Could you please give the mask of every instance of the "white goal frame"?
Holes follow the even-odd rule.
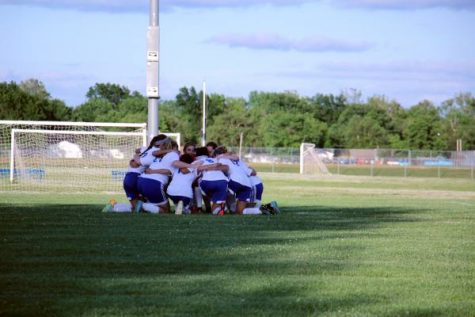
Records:
[[[99,135],[122,136],[142,136],[142,146],[147,146],[147,134],[145,129],[141,132],[112,132],[90,131],[75,131],[53,130],[29,129],[17,129],[13,128],[11,134],[10,162],[10,182],[14,182],[15,150],[15,133],[27,133],[50,134],[58,134],[81,135]]]
[[[56,139],[55,135],[61,138],[75,137],[74,135],[83,135],[86,141],[89,135],[93,138],[101,138],[102,135],[107,140],[127,138],[135,139],[134,144],[146,147],[150,141],[146,123],[122,123],[100,122],[80,122],[58,121],[32,121],[10,120],[0,120],[0,149],[2,155],[0,158],[4,161],[1,167],[0,176],[5,181],[0,181],[0,191],[18,190],[25,191],[36,191],[43,186],[37,182],[45,181],[44,174],[36,174],[37,170],[27,171],[17,170],[18,164],[23,164],[23,154],[16,152],[19,140],[19,138],[29,134],[35,135],[51,135],[51,138]],[[117,187],[115,182],[125,175],[126,167],[123,168],[115,166],[112,172],[117,172],[117,174],[112,173],[114,185]],[[159,132],[173,139],[181,146],[181,133],[175,133]]]
[[[300,150],[300,174],[314,174],[327,175],[331,175],[331,174],[326,166],[320,158],[316,152],[316,148],[315,144],[307,143],[301,143]],[[312,166],[311,171],[307,171],[306,166],[308,165],[308,161],[310,161]]]

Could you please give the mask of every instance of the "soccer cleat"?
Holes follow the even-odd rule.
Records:
[[[177,204],[175,209],[175,213],[176,215],[180,215],[183,214],[183,201],[180,200]]]
[[[275,212],[275,214],[280,214],[281,212],[276,201],[272,201],[271,200],[270,205]]]
[[[140,213],[142,210],[143,202],[142,200],[138,200],[135,204],[134,212],[136,213]]]
[[[270,215],[272,214],[270,210],[266,205],[263,205],[259,208],[263,216],[264,215]]]
[[[104,208],[102,210],[103,213],[112,212],[113,210],[113,205],[109,203],[107,204],[106,204]]]
[[[104,208],[103,207],[102,212],[106,213],[108,212],[112,212],[114,207],[114,205],[118,202],[114,199],[110,199],[108,204],[106,204]]]

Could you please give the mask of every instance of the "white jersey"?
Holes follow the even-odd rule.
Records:
[[[140,155],[140,164],[145,167],[149,167],[155,159],[156,158],[152,153],[155,151],[159,150],[161,148],[157,147],[154,146],[148,150],[144,152]]]
[[[170,152],[160,158],[158,157],[155,158],[149,167],[151,169],[167,169],[173,174],[176,169],[173,165],[173,161],[174,162],[179,160],[179,155],[175,152]],[[159,181],[163,184],[167,184],[169,180],[168,176],[164,174],[157,174],[143,174],[139,177],[145,178],[152,179]]]
[[[182,196],[184,197],[193,198],[193,192],[192,185],[197,176],[197,170],[193,168],[189,168],[189,173],[185,174],[180,171],[180,169],[177,169],[174,171],[172,179],[168,187],[167,192],[170,196]]]
[[[231,160],[227,158],[220,158],[218,161],[223,164],[227,165],[229,168],[228,176],[229,174],[229,179],[240,184],[248,187],[252,187],[252,185],[250,181],[249,176],[246,172],[247,168],[246,169],[247,165],[241,161],[239,160]]]
[[[131,167],[129,164],[127,171],[127,173],[135,173],[142,174],[145,169],[145,167],[141,165],[142,166],[136,167]],[[140,152],[143,153],[145,151],[146,147],[142,146],[140,149]]]
[[[218,170],[212,170],[208,171],[203,171],[202,174],[203,175],[201,180],[211,181],[224,180],[228,181],[228,179],[226,175],[222,171]],[[210,165],[214,164],[218,162],[217,159],[208,157],[198,157],[197,159],[202,161],[203,163],[202,167],[203,166]]]
[[[262,183],[262,179],[258,176],[250,176],[251,183],[254,188],[257,185]]]
[[[241,161],[241,162],[246,174],[250,176],[249,177],[251,181],[252,186],[255,186],[262,183],[262,179],[258,176],[257,175],[253,175],[251,174],[255,171],[253,169],[248,166],[245,162]]]

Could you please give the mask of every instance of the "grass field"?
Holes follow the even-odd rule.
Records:
[[[265,200],[278,199],[283,211],[280,216],[233,216],[215,217],[204,215],[183,216],[136,214],[104,214],[99,211],[111,195],[123,201],[120,195],[93,194],[81,195],[52,194],[0,193],[0,315],[63,316],[475,316],[475,181],[467,179],[353,177],[341,176],[321,178],[287,174],[263,174],[265,186]]]

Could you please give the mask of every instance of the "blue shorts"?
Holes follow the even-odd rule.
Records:
[[[140,194],[146,198],[148,202],[158,205],[163,205],[168,202],[168,198],[166,197],[163,184],[159,181],[151,179],[139,177],[138,180],[138,190]]]
[[[231,180],[228,185],[231,192],[232,191],[235,195],[237,200],[241,201],[245,201],[249,202],[251,198],[252,190],[252,188],[241,184],[232,180]]]
[[[201,189],[204,193],[212,202],[217,204],[226,202],[227,192],[227,187],[228,183],[226,180],[210,181],[202,180],[200,183],[200,187]]]
[[[190,205],[191,201],[191,198],[182,196],[173,196],[169,195],[169,197],[173,202],[176,206],[180,200],[183,201],[183,205],[185,209],[188,209]]]
[[[262,197],[263,191],[264,190],[263,183],[258,183],[260,184],[256,184],[253,188],[251,198],[251,202],[260,201],[262,201]]]
[[[127,172],[124,178],[123,183],[123,188],[126,194],[126,196],[129,200],[133,200],[138,199],[139,195],[138,187],[137,184],[138,178],[141,174],[134,172]]]

